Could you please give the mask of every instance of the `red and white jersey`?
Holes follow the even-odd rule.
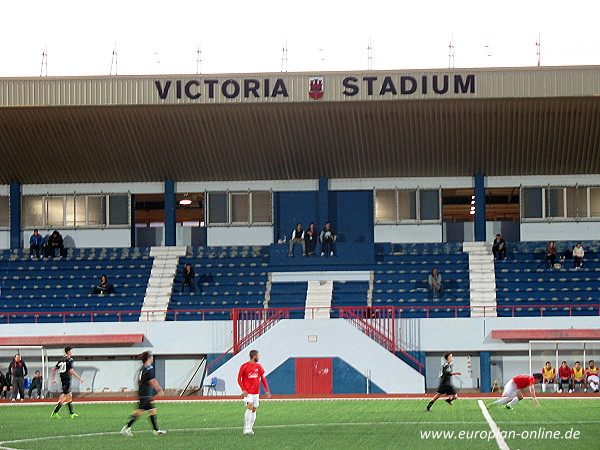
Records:
[[[261,381],[266,392],[269,392],[267,381],[264,375],[265,371],[263,367],[258,363],[253,363],[249,361],[241,366],[238,375],[238,382],[242,390],[247,392],[249,394],[260,394],[260,383]]]
[[[519,375],[515,377],[514,376],[513,380],[519,390],[526,388],[536,383],[535,377],[528,375]]]

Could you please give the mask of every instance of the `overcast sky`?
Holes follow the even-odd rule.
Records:
[[[288,56],[287,71],[364,70],[368,68],[368,44],[372,45],[372,69],[395,69],[448,68],[448,47],[453,35],[456,67],[504,67],[537,65],[536,42],[541,33],[541,65],[600,65],[600,1],[459,1],[421,0],[313,1],[169,0],[157,1],[105,0],[93,2],[87,0],[43,1],[2,0],[1,4],[0,47],[0,77],[39,76],[44,47],[48,55],[47,75],[55,76],[109,75],[111,68],[112,53],[116,43],[118,75],[153,74],[195,74],[197,69],[197,48],[202,47],[200,73],[280,72],[282,68],[282,50],[287,40]]]

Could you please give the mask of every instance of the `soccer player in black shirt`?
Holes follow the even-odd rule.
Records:
[[[155,378],[155,370],[153,366],[153,355],[149,352],[144,352],[140,357],[143,363],[143,365],[139,373],[139,404],[138,409],[133,412],[127,423],[121,430],[121,434],[130,437],[134,435],[131,431],[131,427],[138,417],[148,410],[155,435],[165,434],[166,432],[158,428],[156,417],[156,410],[152,402],[154,395],[162,395],[165,393]]]
[[[73,412],[72,401],[71,382],[72,376],[76,377],[81,384],[85,381],[77,374],[73,368],[73,361],[72,357],[73,351],[71,345],[64,348],[65,354],[58,362],[51,371],[52,375],[52,386],[56,385],[56,370],[60,374],[62,390],[58,403],[51,415],[51,418],[61,419],[58,412],[64,403],[67,403],[70,413],[69,418],[76,418],[79,416]]]
[[[452,383],[451,377],[454,375],[462,375],[462,372],[452,372],[452,367],[453,357],[452,353],[446,353],[444,356],[445,362],[442,368],[442,373],[440,377],[440,383],[436,393],[427,406],[425,411],[429,412],[431,407],[440,396],[445,395],[449,397],[445,400],[450,406],[454,400],[458,397],[455,389]]]

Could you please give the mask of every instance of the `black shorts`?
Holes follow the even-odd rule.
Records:
[[[147,411],[150,410],[155,409],[155,408],[152,401],[152,397],[140,397],[139,400],[139,405],[138,409]]]
[[[71,381],[69,380],[67,381],[62,381],[62,392],[63,394],[67,394],[71,393]]]
[[[440,385],[437,390],[438,395],[439,394],[446,395],[456,395],[456,391],[453,385]]]

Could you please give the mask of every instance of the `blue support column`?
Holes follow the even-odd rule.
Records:
[[[325,223],[325,222],[329,220],[329,197],[328,178],[324,177],[320,177],[318,181],[318,209],[317,228],[322,229]]]
[[[176,221],[175,198],[175,182],[172,180],[166,180],[164,184],[165,186],[165,191],[164,195],[165,203],[165,246],[176,246]]]
[[[482,174],[476,174],[474,177],[474,182],[475,186],[474,190],[475,200],[475,221],[474,225],[475,231],[475,241],[486,241],[486,219],[485,184],[485,176]]]
[[[480,354],[480,385],[482,393],[489,393],[491,390],[491,353],[483,350]]]
[[[10,205],[10,245],[11,249],[18,249],[22,248],[21,235],[21,184],[17,182],[10,183],[10,195],[9,199]]]
[[[279,192],[273,192],[273,212],[272,210],[273,217],[273,232],[274,230],[273,242],[277,243],[279,239],[283,238],[280,228],[280,196]]]
[[[130,213],[130,247],[135,247],[136,245],[136,228],[135,199],[135,194],[131,194],[130,199],[131,210]]]

